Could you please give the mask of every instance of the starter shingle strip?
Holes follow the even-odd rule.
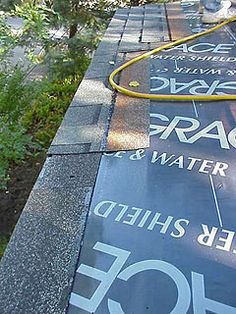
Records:
[[[142,32],[143,18],[144,8],[142,7],[131,7],[128,19],[124,29],[123,35],[119,46],[119,50],[128,50],[133,49],[134,46],[140,42],[141,30]]]
[[[107,79],[109,73],[108,73],[98,78],[86,78],[82,81],[66,114],[48,151],[48,154],[73,154],[104,151],[106,149],[104,146],[104,137],[106,137],[108,125],[111,113],[113,91],[107,88],[103,80]],[[116,58],[116,66],[118,66],[121,61],[119,55]],[[95,56],[95,60],[102,57],[100,56]]]
[[[145,6],[144,22],[142,36],[141,42],[151,42],[168,41],[169,39],[169,35],[167,23],[166,14],[164,5],[160,6],[156,6],[152,8]]]
[[[107,151],[130,150],[149,147],[149,110],[150,100],[137,99],[118,93],[115,106],[110,125],[107,141]],[[149,92],[149,60],[144,60],[124,70],[121,76],[120,84],[129,88],[129,82],[138,78],[140,86],[134,90],[141,92]],[[134,58],[137,54],[131,53],[133,54],[127,54],[127,59]]]
[[[112,92],[106,85],[106,84],[99,79],[83,79],[74,97],[70,106],[70,107],[79,106],[85,106],[98,105],[102,104],[108,106],[111,104],[112,98]]]
[[[187,20],[186,19],[183,9],[181,7],[180,3],[167,3],[166,6],[167,17],[169,25],[170,33],[171,40],[174,41],[181,38],[191,35],[192,33]]]
[[[165,9],[164,5],[146,5],[142,7],[131,7],[129,15],[120,44],[118,48],[120,52],[131,52],[149,50],[148,43],[152,43],[160,41],[169,41],[169,35],[166,16]]]
[[[149,49],[148,43],[143,43],[139,42],[135,43],[136,42],[132,43],[129,40],[123,41],[121,45],[119,47],[119,52],[130,52],[145,51]]]
[[[117,51],[119,43],[120,40],[124,30],[124,28],[127,22],[129,14],[129,9],[118,9],[112,19],[104,35],[103,39],[99,45],[95,53],[95,55],[112,55]]]
[[[107,122],[109,114],[109,105],[97,104],[99,105],[86,106],[70,107],[67,112],[59,129],[48,151],[48,154],[69,154],[82,153],[86,152],[96,151],[100,151],[104,135],[106,132]]]

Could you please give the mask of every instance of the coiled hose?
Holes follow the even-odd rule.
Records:
[[[189,41],[203,36],[213,32],[226,25],[232,22],[236,21],[236,16],[233,16],[225,21],[211,28],[200,33],[188,36],[154,49],[139,56],[134,58],[120,66],[111,73],[109,77],[109,82],[114,89],[131,97],[151,99],[160,100],[170,100],[185,101],[194,100],[199,101],[232,100],[236,100],[236,94],[226,95],[178,95],[162,94],[158,94],[142,93],[133,91],[126,88],[115,83],[114,79],[117,74],[131,65],[139,61],[147,58],[154,54],[169,48],[172,48],[178,45]]]

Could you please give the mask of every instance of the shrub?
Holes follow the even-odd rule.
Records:
[[[0,72],[0,188],[6,188],[6,184],[9,179],[8,172],[9,167],[13,163],[20,164],[24,159],[26,154],[32,153],[36,148],[32,141],[32,137],[26,134],[26,130],[22,123],[22,117],[29,107],[37,91],[32,89],[31,83],[25,84],[24,81],[24,73],[18,68],[17,68]]]
[[[36,89],[37,87],[33,88],[32,83],[27,82],[27,85],[24,81],[25,75],[23,71],[18,67],[14,67],[16,68],[10,69],[6,68],[4,72],[0,72],[0,116],[2,117],[2,121],[7,124],[11,124],[16,122],[30,105],[31,100],[35,97]]]
[[[34,141],[38,142],[42,147],[47,148],[50,144],[56,132],[59,127],[65,112],[67,109],[79,84],[80,78],[79,76],[70,76],[61,80],[55,80],[51,82],[47,79],[42,82],[43,86],[42,90],[40,95],[33,100],[32,104],[29,109],[25,113],[23,119],[23,124],[26,129],[31,130],[33,137]]]
[[[36,149],[36,145],[32,142],[32,138],[29,135],[25,134],[25,130],[21,124],[15,124],[13,125],[4,127],[0,133],[0,189],[6,188],[6,184],[9,180],[8,171],[9,168],[12,163],[19,164],[24,161],[26,155],[32,154],[35,149]]]

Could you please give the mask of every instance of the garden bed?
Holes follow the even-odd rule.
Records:
[[[6,245],[21,213],[41,169],[45,158],[45,153],[42,153],[36,157],[31,156],[27,158],[23,164],[19,166],[14,166],[11,170],[10,174],[12,179],[9,182],[7,190],[0,190],[0,258]]]

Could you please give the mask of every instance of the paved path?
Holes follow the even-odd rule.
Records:
[[[12,54],[9,59],[9,61],[13,67],[17,65],[21,66],[23,70],[27,72],[27,78],[30,79],[39,79],[46,75],[47,69],[47,67],[43,64],[34,64],[28,59],[27,54],[27,47],[18,46],[13,49]],[[22,18],[14,17],[8,17],[7,20],[7,25],[9,25],[13,31],[18,32],[22,29],[23,25],[23,20]],[[49,36],[53,38],[58,40],[64,36],[65,36],[65,30],[62,28],[58,30],[54,29],[53,29],[49,32]],[[34,52],[35,55],[39,55],[39,54],[43,53],[43,47],[39,46],[36,46]]]

